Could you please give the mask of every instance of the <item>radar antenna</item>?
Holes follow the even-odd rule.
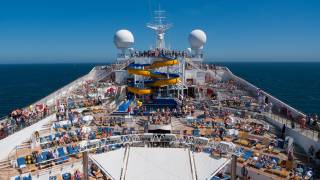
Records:
[[[164,39],[165,31],[172,27],[172,24],[166,23],[165,20],[166,19],[165,15],[166,11],[160,9],[160,6],[159,9],[155,11],[154,12],[154,23],[149,23],[148,22],[147,27],[155,31],[157,36],[156,43],[156,48],[163,49],[165,48],[165,41]]]

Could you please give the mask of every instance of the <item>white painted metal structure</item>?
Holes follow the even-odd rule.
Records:
[[[199,61],[199,58],[202,62],[201,52],[205,43],[206,43],[207,38],[205,32],[199,29],[194,29],[196,30],[191,31],[188,38],[191,48],[194,52],[194,59],[195,61]]]
[[[186,148],[158,148],[136,147],[128,147],[125,149],[123,148],[101,154],[91,155],[90,157],[100,168],[114,179],[120,179],[133,180],[137,179],[144,180],[150,179],[157,180],[161,180],[165,179],[172,180],[181,179],[185,180],[208,179],[217,173],[229,163],[229,159],[224,158],[216,159],[212,158],[209,154],[201,152],[199,153],[193,152]]]
[[[134,41],[134,37],[132,33],[128,30],[124,29],[121,29],[116,32],[114,36],[114,43],[118,49],[120,49],[122,51],[122,55],[121,53],[120,58],[124,58],[124,59],[128,58],[126,54],[128,49],[133,45]]]
[[[165,41],[164,39],[165,31],[172,27],[172,24],[168,24],[163,21],[167,18],[164,15],[165,11],[158,9],[160,10],[154,11],[155,15],[154,20],[155,18],[155,23],[148,23],[147,26],[148,27],[152,29],[156,32],[157,39],[156,44],[156,48],[163,49],[165,48]]]
[[[92,159],[94,163],[98,165],[98,167],[103,168],[104,168],[105,172],[108,172],[108,175],[113,179],[119,180],[121,176],[121,170],[123,166],[125,151],[125,149],[123,148],[101,154],[94,154],[90,155],[90,159]]]

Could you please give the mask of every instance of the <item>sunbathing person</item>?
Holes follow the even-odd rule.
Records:
[[[90,168],[90,172],[92,176],[96,178],[100,177],[101,173],[100,172],[100,168],[99,170],[98,166],[93,163],[92,164]]]
[[[82,173],[78,170],[77,169],[74,173],[74,180],[82,180]]]

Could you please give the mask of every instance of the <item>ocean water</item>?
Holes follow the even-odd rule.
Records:
[[[315,113],[320,114],[320,62],[257,62],[259,63],[249,62],[240,62],[234,63],[218,63],[226,66],[235,74],[245,79],[260,88],[271,94],[284,102],[297,109],[303,112],[308,113]]]
[[[267,63],[261,62],[257,63],[249,62],[230,62],[226,63],[215,63],[229,67],[232,72],[252,83],[292,106],[306,113],[316,113],[320,114],[320,63]],[[90,71],[96,64],[30,64],[26,65],[0,65],[0,117],[8,114],[13,109],[19,107],[24,107],[38,100]]]
[[[20,64],[0,65],[0,117],[6,115],[10,112],[15,108],[28,106],[29,104],[34,102],[51,93],[79,77],[88,73],[96,64],[28,64],[24,65]]]

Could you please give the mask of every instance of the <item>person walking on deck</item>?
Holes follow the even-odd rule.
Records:
[[[241,167],[241,173],[243,180],[247,180],[248,172],[247,166],[246,165],[243,165],[242,169]]]
[[[284,141],[285,138],[286,126],[286,124],[283,124],[282,130],[281,133],[281,137]]]

